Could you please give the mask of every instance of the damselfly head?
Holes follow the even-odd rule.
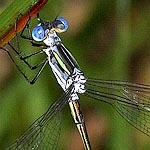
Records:
[[[45,28],[40,24],[38,25],[37,26],[33,28],[32,33],[32,37],[34,40],[39,42],[44,40],[46,36],[49,31],[48,27],[47,29],[43,29]]]
[[[57,33],[61,33],[67,31],[68,27],[68,22],[65,18],[59,17],[58,18],[57,17],[53,23],[53,28]]]

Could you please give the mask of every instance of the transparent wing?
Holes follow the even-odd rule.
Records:
[[[71,89],[70,89],[64,94],[56,101],[50,106],[46,113],[45,113],[34,122],[16,141],[16,142],[7,149],[11,150],[38,150],[51,149],[55,150],[56,149],[60,134],[61,124],[61,111],[64,106],[69,98]]]
[[[147,135],[150,136],[150,86],[146,85],[127,83],[129,82],[114,81],[110,81],[98,79],[88,79],[86,85],[86,90],[87,88],[85,95],[92,98],[96,99],[96,100],[105,102],[112,105],[119,113],[122,116],[131,124],[136,128]]]

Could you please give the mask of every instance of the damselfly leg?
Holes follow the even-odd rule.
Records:
[[[45,44],[40,43],[36,43],[34,42],[30,39],[31,35],[30,28],[30,16],[24,28],[21,32],[22,33],[17,33],[17,23],[18,17],[16,20],[16,25],[14,29],[16,33],[16,35],[13,41],[8,42],[7,47],[1,47],[1,50],[5,51],[11,59],[23,76],[30,84],[34,84],[40,75],[46,65],[48,61],[47,57],[46,56],[41,48],[42,47],[43,49],[44,45]],[[23,50],[24,49],[20,46],[22,45],[22,40],[23,40],[25,39],[27,40],[26,44],[30,43],[31,42],[33,46],[38,47],[40,47],[40,49],[35,51],[31,50],[34,48]],[[27,72],[26,74],[28,68],[34,71],[34,75],[29,76]],[[24,32],[29,33],[25,35],[24,36]],[[44,57],[40,58],[42,54],[43,56]],[[27,67],[26,71],[25,68],[23,66]],[[21,15],[17,16],[20,17],[20,16]]]

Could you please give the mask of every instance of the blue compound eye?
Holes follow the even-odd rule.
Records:
[[[55,22],[56,20],[57,23],[55,27],[56,32],[61,33],[61,32],[65,32],[68,28],[68,23],[66,19],[64,18],[58,17],[60,18],[56,18]]]
[[[32,36],[35,41],[43,41],[45,37],[45,32],[42,26],[39,25],[35,27],[32,31]]]

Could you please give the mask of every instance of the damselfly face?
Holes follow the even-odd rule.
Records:
[[[34,28],[32,31],[32,37],[35,41],[39,42],[44,40],[50,32],[55,32],[60,33],[65,32],[68,28],[68,23],[66,19],[65,18],[61,18],[60,16],[60,18],[56,18],[53,22],[44,22],[40,20],[42,22],[35,27]]]

